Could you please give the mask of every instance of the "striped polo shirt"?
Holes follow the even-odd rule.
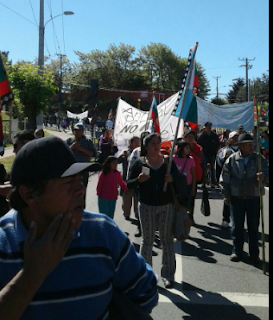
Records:
[[[118,227],[116,223],[105,215],[84,211],[81,228],[75,230],[74,237],[67,252],[59,264],[46,278],[19,320],[58,320],[62,319],[69,320],[109,320],[108,306],[113,294],[113,286],[125,293],[146,312],[150,312],[158,304],[157,278],[152,269],[136,251],[124,232]],[[12,210],[0,219],[0,290],[21,270],[24,264],[23,249],[24,242],[27,236],[27,231],[23,224],[20,213]],[[16,309],[16,300],[13,305]]]

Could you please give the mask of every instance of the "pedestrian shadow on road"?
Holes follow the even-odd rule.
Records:
[[[181,291],[181,283],[175,283],[174,290],[166,290],[165,288],[159,287],[158,288],[159,293],[167,297],[184,313],[180,319],[189,320],[230,320],[228,319],[237,320],[261,320],[257,316],[250,314],[240,305],[229,300],[220,294],[207,291],[201,289],[182,281],[182,296],[174,291]]]
[[[176,249],[176,253],[182,252],[182,255],[187,256],[192,256],[196,257],[200,260],[209,263],[217,263],[217,260],[213,257],[215,253],[219,253],[227,256],[228,260],[232,252],[232,246],[233,246],[230,233],[230,229],[222,229],[220,225],[213,223],[208,223],[208,225],[203,225],[195,224],[194,227],[200,230],[198,232],[203,238],[195,237],[191,237],[180,245],[182,245],[182,250]],[[252,265],[248,258],[248,254],[245,250],[242,258],[242,262]],[[244,232],[245,244],[244,246],[246,250],[248,250],[247,235],[246,229]],[[270,263],[266,262],[266,272],[269,272],[269,264]],[[253,265],[257,268],[262,269],[262,263],[257,265]],[[265,234],[265,242],[269,242],[269,236]],[[262,244],[260,240],[259,246],[262,247]],[[261,239],[261,233],[259,238]],[[231,243],[227,243],[228,240]]]

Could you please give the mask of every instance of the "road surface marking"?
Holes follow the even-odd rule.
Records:
[[[237,304],[242,306],[263,307],[269,307],[269,294],[261,294],[233,292],[209,292],[200,290],[198,291],[183,291],[181,284],[181,291],[174,288],[170,290],[166,291],[164,295],[160,294],[159,297],[159,303],[186,303],[212,305],[232,305]],[[182,274],[182,259],[181,244],[178,242],[175,243],[177,255],[176,256],[176,272],[175,277],[177,283],[183,283]]]

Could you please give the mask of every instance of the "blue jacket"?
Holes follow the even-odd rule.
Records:
[[[147,313],[151,312],[158,302],[157,279],[152,269],[136,251],[124,232],[120,230],[116,223],[105,215],[84,211],[81,227],[75,231],[74,238],[67,252],[61,262],[45,279],[32,301],[21,316],[20,320],[58,320],[62,319],[69,320],[81,319],[96,320],[108,320],[108,307],[113,295],[113,287],[124,293]],[[21,216],[17,211],[12,210],[0,219],[0,290],[21,270],[24,264],[23,245],[27,235],[27,231],[22,223]],[[16,300],[13,305],[16,309]]]

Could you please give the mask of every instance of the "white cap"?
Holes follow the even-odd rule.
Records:
[[[230,131],[229,138],[230,139],[237,135],[238,137],[239,135],[240,134],[236,131],[232,131],[231,133]]]

